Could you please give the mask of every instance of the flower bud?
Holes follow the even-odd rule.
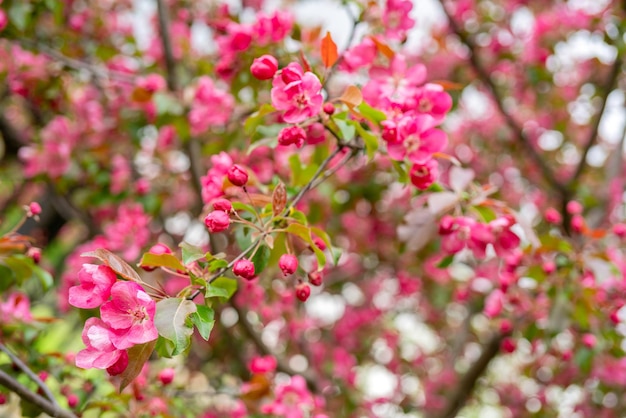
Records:
[[[221,232],[225,230],[229,227],[230,223],[230,218],[227,212],[217,210],[212,212],[206,216],[205,221],[204,219],[205,224],[211,233]]]
[[[221,198],[219,198],[214,201],[212,205],[214,209],[219,211],[230,212],[232,209],[232,204],[229,200]]]
[[[27,252],[27,256],[31,258],[35,264],[39,264],[39,263],[41,259],[41,249],[36,247],[30,247]]]
[[[78,405],[79,399],[77,395],[75,394],[70,394],[67,396],[67,400],[68,406],[72,409],[73,409]]]
[[[274,56],[268,55],[264,55],[254,60],[250,68],[252,75],[256,78],[260,80],[267,80],[272,78],[278,69],[278,62]]]
[[[575,201],[569,201],[566,206],[566,209],[568,213],[574,215],[578,215],[582,213],[583,211],[583,207],[579,202]]]
[[[296,126],[289,126],[291,127],[286,127],[281,130],[278,135],[278,144],[285,146],[294,145],[298,148],[302,147],[307,137],[305,130],[303,128]]]
[[[172,383],[173,379],[174,379],[175,371],[173,368],[165,368],[159,372],[158,377],[159,381],[164,385],[168,385],[168,384]]]
[[[255,276],[255,268],[254,264],[250,261],[246,259],[241,259],[234,263],[232,270],[234,274],[238,276],[248,280],[252,280]]]
[[[310,273],[309,272],[308,277],[309,283],[315,286],[321,286],[323,279],[323,277],[321,273],[317,271],[314,271]]]
[[[622,238],[626,237],[626,224],[622,223],[618,223],[620,224],[615,224],[613,227],[613,233],[618,237],[624,239]]]
[[[40,214],[42,210],[41,206],[36,202],[31,202],[28,207],[29,216],[35,216]]]
[[[322,142],[326,139],[324,125],[318,122],[308,125],[307,131],[306,129],[307,136],[306,140],[307,144],[312,145],[318,144]]]
[[[545,211],[544,215],[546,222],[550,223],[551,224],[557,224],[561,223],[562,219],[561,214],[555,209],[551,207]]]
[[[298,260],[296,256],[289,254],[283,254],[280,258],[278,263],[279,267],[285,276],[288,276],[292,274],[297,270],[298,266]]]
[[[0,31],[2,31],[8,24],[8,17],[4,10],[0,9]]]
[[[515,341],[511,338],[505,338],[502,342],[501,347],[504,352],[509,353],[513,353],[516,349],[516,345]]]
[[[301,282],[303,283],[299,283],[296,287],[296,296],[300,301],[304,302],[309,298],[311,291],[310,287],[307,283]]]
[[[323,106],[323,110],[326,114],[331,115],[335,112],[335,106],[331,103],[330,102],[326,102]]]
[[[422,164],[413,164],[413,165],[410,171],[410,179],[412,184],[420,190],[426,190],[437,179],[438,175],[438,165],[437,160],[431,159],[426,162]]]
[[[327,247],[324,241],[319,237],[314,237],[313,240],[313,242],[317,248],[318,247],[321,251],[325,251]]]
[[[235,186],[243,186],[247,183],[248,179],[248,175],[245,169],[238,165],[234,165],[230,167],[227,173],[228,180]]]

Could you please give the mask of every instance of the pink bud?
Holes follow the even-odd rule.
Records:
[[[508,334],[512,332],[513,328],[513,326],[511,322],[509,320],[505,319],[500,323],[500,332],[504,334]]]
[[[31,216],[35,216],[40,214],[42,210],[41,206],[36,202],[31,202],[29,205],[29,214],[30,212]]]
[[[335,112],[335,107],[332,103],[326,102],[323,106],[323,110],[326,114],[331,115]]]
[[[228,180],[235,186],[243,186],[247,183],[248,179],[248,175],[245,169],[238,165],[234,165],[230,167],[227,173]]]
[[[622,238],[622,239],[626,237],[626,224],[622,223],[618,223],[620,224],[615,224],[613,227],[613,233],[620,238]]]
[[[273,356],[269,355],[268,356],[258,357],[254,357],[250,363],[249,368],[252,373],[266,373],[275,371],[277,366],[277,361]]]
[[[574,215],[578,215],[582,213],[583,209],[583,207],[579,202],[575,201],[569,201],[566,206],[566,209],[568,213]]]
[[[288,254],[283,254],[280,258],[278,263],[279,267],[285,276],[288,276],[292,274],[297,270],[298,266],[298,259],[294,255]]]
[[[300,301],[304,302],[309,298],[311,291],[310,287],[307,283],[301,282],[296,287],[296,296]]]
[[[313,239],[313,243],[322,251],[326,250],[327,247],[324,241],[319,237],[314,237]]]
[[[437,161],[433,159],[431,159],[426,162],[422,164],[413,164],[413,165],[410,171],[410,178],[411,182],[414,186],[420,190],[425,190],[432,185],[437,178],[439,174],[439,167]]]
[[[165,368],[159,372],[158,377],[159,381],[164,385],[168,385],[168,384],[172,383],[173,379],[174,379],[175,371],[173,368]]]
[[[232,209],[232,204],[229,200],[221,198],[217,198],[212,204],[214,210],[218,210],[226,212],[230,212]]]
[[[241,259],[234,263],[232,270],[234,274],[238,276],[248,280],[252,280],[255,276],[255,268],[254,264],[250,261],[246,259]]]
[[[306,133],[307,135],[306,140],[307,144],[312,145],[318,144],[324,141],[326,137],[325,134],[325,129],[323,124],[317,122],[308,126]]]
[[[561,214],[554,208],[550,207],[545,211],[544,215],[546,222],[547,222],[551,224],[557,224],[561,223],[562,219]]]
[[[217,210],[207,215],[204,222],[210,232],[214,233],[224,231],[229,227],[230,223],[230,219],[229,214],[223,211]]]
[[[271,55],[264,55],[254,60],[250,68],[252,75],[256,78],[260,80],[267,80],[272,78],[278,69],[278,62],[276,58]]]
[[[507,353],[513,353],[516,349],[516,344],[514,340],[510,338],[505,338],[502,342],[501,346],[503,350]]]
[[[578,233],[582,232],[585,226],[585,222],[583,217],[580,215],[574,215],[572,218],[571,223],[571,227],[573,231]]]
[[[0,405],[5,405],[7,401],[7,398],[5,394],[4,393],[0,393]]]
[[[489,296],[485,300],[484,313],[488,318],[493,318],[500,314],[503,308],[504,296],[503,292],[499,289],[495,289],[497,290],[492,291]]]
[[[593,348],[596,344],[597,342],[597,338],[592,334],[584,334],[581,339],[582,343],[587,347],[589,348]]]
[[[315,286],[321,286],[321,285],[323,281],[323,277],[321,273],[317,271],[314,271],[310,273],[309,272],[308,277],[309,283]]]
[[[76,394],[71,394],[67,396],[67,400],[68,406],[72,409],[73,409],[78,405],[79,399]]]
[[[285,146],[294,145],[298,148],[302,147],[307,137],[306,133],[302,127],[296,126],[289,126],[291,127],[286,127],[281,130],[278,135],[278,144]]]
[[[8,18],[4,10],[0,9],[0,31],[1,31],[7,26],[8,22]]]
[[[544,273],[549,274],[554,273],[552,272],[556,271],[556,265],[554,261],[548,260],[550,261],[547,261],[542,264],[542,268],[544,272]]]
[[[35,264],[39,264],[39,263],[41,259],[41,249],[36,247],[31,247],[27,252],[27,256],[31,258],[33,260]]]

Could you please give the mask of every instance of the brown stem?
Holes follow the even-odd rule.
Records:
[[[492,336],[485,346],[481,355],[478,359],[463,376],[451,393],[448,399],[446,407],[441,413],[433,415],[433,418],[454,418],[471,397],[478,380],[485,372],[490,363],[497,355],[500,349],[500,345],[505,335],[499,333]]]
[[[32,391],[9,375],[2,370],[0,370],[0,384],[18,395],[23,400],[31,403],[38,407],[51,417],[60,418],[77,418],[77,416],[71,412],[60,408],[52,403],[42,396]]]
[[[166,76],[168,89],[173,92],[178,90],[178,81],[176,75],[176,63],[173,55],[173,51],[169,27],[169,13],[163,0],[156,0],[157,4],[158,22],[159,23],[160,37],[166,65]]]

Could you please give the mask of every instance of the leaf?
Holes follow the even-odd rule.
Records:
[[[160,335],[173,342],[175,346],[172,355],[179,354],[186,350],[190,343],[190,338],[193,332],[193,328],[187,324],[187,318],[197,310],[196,304],[189,300],[181,298],[169,298],[159,301],[156,305],[156,314],[154,320],[155,325]]]
[[[333,40],[329,32],[327,32],[321,43],[321,51],[322,61],[327,69],[328,68],[332,67],[336,62],[338,58],[337,46]]]
[[[184,241],[179,244],[182,251],[182,264],[186,265],[190,264],[205,257],[205,252],[200,248],[192,245]]]
[[[128,349],[128,354],[129,360],[127,368],[120,375],[121,380],[119,390],[120,393],[139,375],[142,370],[144,365],[148,360],[155,348],[157,341],[155,338],[155,340],[142,344],[136,345]]]
[[[214,311],[213,309],[203,305],[197,305],[197,311],[190,316],[192,322],[196,327],[201,337],[207,342],[215,323],[214,315]]]
[[[311,229],[304,225],[296,223],[290,223],[286,229],[286,232],[297,236],[309,244],[309,246],[314,252],[316,256],[318,263],[318,270],[322,270],[326,263],[326,256],[314,243],[311,236]]]
[[[255,274],[258,275],[264,270],[268,263],[270,255],[270,249],[265,245],[261,245],[254,256],[251,260],[255,267]]]
[[[273,215],[276,216],[280,215],[284,210],[286,206],[287,199],[287,195],[285,185],[280,181],[273,192],[272,197],[272,205]]]
[[[449,255],[445,257],[435,266],[438,268],[443,269],[451,265],[454,260],[454,255]]]
[[[310,64],[307,59],[302,50],[300,50],[300,57],[302,62],[302,66],[305,72],[309,72],[311,71],[311,67]]]
[[[33,16],[32,12],[33,6],[29,2],[23,1],[17,1],[12,4],[8,11],[9,17],[9,22],[16,26],[18,30],[22,31],[26,29],[26,28],[30,22],[31,16]]]
[[[227,277],[223,276],[219,277],[211,282],[211,286],[214,288],[219,288],[224,289],[227,293],[227,299],[231,298],[237,290],[238,283],[237,280]]]
[[[362,127],[361,124],[356,123],[355,126],[360,136],[363,140],[365,145],[367,154],[370,161],[372,160],[375,154],[378,149],[379,145],[377,136],[376,136]]]
[[[378,38],[374,36],[370,36],[370,38],[375,44],[378,51],[385,56],[390,60],[394,59],[395,53],[386,43],[385,43],[379,40],[378,39]]]
[[[172,254],[161,254],[145,253],[142,257],[139,263],[139,267],[163,267],[167,268],[171,270],[184,272],[186,269],[184,265]]]
[[[357,109],[361,115],[370,121],[378,125],[382,121],[387,119],[386,114],[381,111],[368,105],[365,101],[359,105]]]
[[[32,269],[33,274],[40,282],[44,290],[50,289],[54,285],[54,280],[50,273],[44,269],[36,265]]]
[[[82,257],[92,257],[97,258],[119,275],[128,280],[139,283],[143,283],[142,279],[132,267],[122,259],[108,250],[100,248],[94,251],[86,252],[81,254]]]
[[[342,135],[342,139],[346,142],[351,141],[354,137],[356,132],[355,123],[354,121],[347,122],[342,120],[336,119],[335,122],[340,130]]]
[[[218,287],[216,287],[211,284],[206,284],[205,287],[205,297],[208,298],[215,297],[219,297],[228,298],[228,293],[225,289]]]
[[[457,204],[459,200],[459,196],[453,192],[445,191],[443,192],[430,194],[427,199],[430,212],[436,215],[442,214],[447,211],[453,208]]]
[[[272,105],[268,104],[263,104],[258,110],[249,116],[246,120],[244,124],[244,132],[250,136],[254,134],[259,126],[264,122],[265,116],[276,111],[276,110]]]
[[[346,89],[342,95],[338,100],[342,102],[347,105],[351,110],[358,106],[363,102],[363,97],[360,89],[353,85],[349,85]]]

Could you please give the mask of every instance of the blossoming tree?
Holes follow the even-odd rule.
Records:
[[[509,417],[528,416],[619,417],[625,414],[626,258],[623,61],[626,18],[623,2],[604,0],[325,1],[315,4],[322,19],[313,18],[313,2],[243,0],[239,2],[166,0],[0,0],[0,205],[0,416],[112,417]]]

